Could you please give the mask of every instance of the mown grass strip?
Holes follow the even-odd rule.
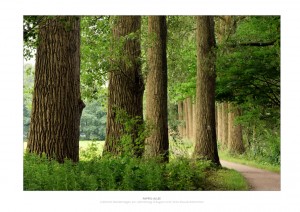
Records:
[[[220,151],[219,149],[219,157],[224,160],[232,162],[240,163],[241,164],[250,166],[266,170],[278,173],[280,173],[280,167],[278,164],[277,166],[261,162],[252,160],[251,161],[246,159],[247,158],[243,158],[243,155],[232,155],[230,154],[226,151]]]
[[[238,172],[234,170],[225,168],[221,168],[221,169],[212,170],[207,173],[206,178],[207,183],[206,186],[206,190],[217,191],[246,191],[250,188],[245,178]]]

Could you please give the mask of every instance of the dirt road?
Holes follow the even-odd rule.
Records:
[[[280,191],[280,174],[267,171],[260,169],[247,166],[222,160],[220,160],[221,163],[223,167],[227,167],[228,168],[233,169],[239,172],[245,177],[249,184],[251,188],[249,189],[252,191]]]

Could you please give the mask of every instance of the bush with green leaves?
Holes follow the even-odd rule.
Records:
[[[87,190],[92,191],[96,190],[103,191],[123,190],[128,191],[175,190],[206,190],[207,185],[206,174],[213,166],[209,161],[194,160],[190,158],[188,152],[184,150],[187,146],[191,147],[191,144],[186,141],[179,143],[171,142],[171,155],[169,163],[162,163],[160,158],[136,157],[133,150],[132,138],[126,133],[120,138],[120,144],[122,148],[121,154],[115,155],[107,153],[103,155],[101,153],[103,142],[91,142],[86,148],[80,148],[80,160],[77,164],[66,159],[64,163],[60,164],[54,160],[48,160],[45,155],[39,156],[31,153],[25,152],[24,159],[24,190]],[[135,125],[136,119],[130,119],[131,122],[126,121],[124,128],[125,132],[130,132],[132,125]],[[138,134],[141,141],[148,132],[142,127]]]
[[[257,138],[253,141],[249,147],[249,149],[246,153],[245,156],[250,160],[255,160],[261,163],[264,163],[272,165],[280,165],[280,137],[278,133],[269,131],[271,130],[261,130],[259,135],[257,135]]]
[[[167,177],[166,175],[167,180],[166,182],[168,190],[200,190],[204,189],[203,185],[202,185],[205,180],[205,170],[212,165],[209,162],[205,161],[191,161],[190,159],[184,158],[179,158],[177,159],[172,161],[166,165],[166,171]]]

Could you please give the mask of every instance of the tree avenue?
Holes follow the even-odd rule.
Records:
[[[150,46],[147,53],[148,70],[146,86],[146,119],[149,124],[151,129],[149,137],[146,140],[146,153],[150,156],[162,156],[162,161],[168,161],[169,157],[168,122],[167,99],[167,67],[166,44],[167,35],[166,16],[148,16],[148,29],[149,37],[154,37],[150,42]]]
[[[69,16],[24,16],[23,28],[24,56],[28,63],[24,63],[23,108],[23,138],[28,150],[24,152],[24,190],[209,190],[213,189],[244,190],[250,189],[241,174],[239,180],[236,171],[221,168],[219,156],[228,161],[236,159],[275,171],[280,171],[281,150],[280,133],[280,16],[274,16],[87,16],[83,17]],[[27,60],[34,56],[36,51],[35,67]]]
[[[142,104],[144,89],[144,84],[141,72],[141,63],[140,59],[141,53],[140,38],[141,20],[141,16],[119,16],[114,18],[113,35],[113,42],[112,49],[113,55],[111,69],[109,73],[108,98],[108,107],[106,131],[106,136],[104,150],[105,153],[118,154],[122,152],[122,145],[120,140],[124,134],[129,134],[133,148],[134,154],[137,156],[142,156],[144,148],[144,143],[143,139],[139,139],[139,132],[143,122],[143,104]],[[133,122],[130,126],[125,126],[130,120]]]
[[[40,23],[38,36],[39,40],[37,49],[34,86],[32,105],[31,123],[27,148],[31,152],[39,154],[45,153],[48,158],[54,158],[60,162],[64,162],[65,157],[75,162],[79,161],[79,129],[81,112],[85,106],[80,96],[80,17],[67,16],[61,17],[59,16],[46,18]]]
[[[207,159],[210,160],[218,165],[220,165],[218,153],[217,148],[216,136],[215,121],[215,82],[216,78],[215,65],[215,52],[214,21],[212,16],[196,16],[197,29],[196,33],[197,49],[197,70],[196,105],[196,127],[194,157]]]

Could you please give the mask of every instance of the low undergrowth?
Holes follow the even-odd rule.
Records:
[[[24,153],[24,179],[23,190],[67,190],[110,191],[115,191],[119,190],[126,191],[144,191],[159,190],[163,191],[182,190],[247,190],[247,186],[235,183],[239,178],[239,181],[244,181],[243,177],[231,170],[223,169],[216,167],[208,161],[196,161],[184,156],[172,156],[169,163],[159,163],[157,158],[152,159],[138,158],[127,156],[118,157],[108,156],[102,157],[95,143],[91,143],[87,149],[81,149],[80,162],[75,164],[66,159],[64,164],[60,164],[54,160],[49,160],[44,156],[41,157],[34,154]]]
[[[205,172],[210,166],[210,162],[200,161],[193,161],[182,158],[170,161],[168,164],[162,164],[154,159],[147,159],[112,157],[98,157],[88,161],[81,161],[75,165],[67,159],[64,164],[60,164],[53,160],[49,161],[45,156],[40,157],[33,154],[25,154],[24,159],[24,190],[201,190],[206,189],[202,186],[205,179]]]

